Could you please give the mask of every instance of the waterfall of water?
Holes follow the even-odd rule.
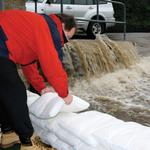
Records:
[[[150,98],[149,91],[150,87],[149,80],[150,76],[149,63],[149,58],[141,60],[138,55],[136,51],[136,44],[128,41],[114,41],[105,36],[98,36],[96,40],[73,40],[65,46],[65,56],[67,72],[69,71],[69,76],[74,77],[70,85],[72,93],[84,99],[88,100],[91,104],[91,109],[92,109],[108,113],[126,121],[136,121],[142,124],[150,126],[150,112],[149,108],[150,104]],[[83,78],[75,78],[81,76]]]
[[[70,76],[82,76],[89,77],[95,75],[95,76],[99,75],[103,73],[112,72],[119,69],[126,68],[138,62],[139,58],[136,52],[136,47],[134,43],[125,41],[125,42],[120,41],[116,42],[112,40],[105,36],[101,37],[102,36],[98,36],[95,40],[73,40],[69,42],[69,43],[65,45],[64,52],[65,57],[64,58],[64,63],[66,70]]]

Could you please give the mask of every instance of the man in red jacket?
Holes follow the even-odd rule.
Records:
[[[39,74],[36,61],[38,61],[44,74],[44,75],[49,83],[58,94],[65,102],[66,104],[70,104],[72,102],[72,98],[68,92],[68,88],[67,75],[63,68],[60,60],[62,56],[61,48],[65,42],[65,39],[70,39],[74,34],[76,30],[76,26],[74,18],[70,16],[64,15],[61,17],[54,15],[47,16],[19,10],[9,10],[7,11],[1,11],[0,14],[0,119],[2,134],[2,142],[1,147],[7,147],[11,146],[18,141],[16,134],[18,135],[21,142],[21,150],[27,150],[34,149],[33,145],[32,147],[31,137],[33,134],[33,128],[30,121],[28,109],[27,104],[27,100],[26,89],[17,72],[16,64],[21,65],[23,70],[24,74],[29,82],[38,92],[42,94],[48,92],[52,90],[51,88],[47,88],[44,82],[43,77]]]

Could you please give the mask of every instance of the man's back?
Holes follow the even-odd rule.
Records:
[[[33,13],[20,10],[8,10],[6,11],[1,11],[0,14],[0,24],[3,29],[5,33],[8,38],[8,40],[6,43],[9,51],[10,56],[9,57],[13,60],[18,63],[25,64],[35,59],[35,55],[33,55],[35,48],[36,50],[36,46],[35,42],[37,33],[38,31],[40,34],[40,30],[39,26],[42,26],[43,29],[47,30],[47,25],[43,18],[40,15]],[[26,58],[24,61],[23,57]],[[39,36],[38,38],[43,38]],[[28,61],[27,59],[28,57]]]

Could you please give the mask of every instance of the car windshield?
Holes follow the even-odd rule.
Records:
[[[38,3],[42,3],[44,0],[37,0]],[[34,0],[26,0],[29,2],[34,2]]]

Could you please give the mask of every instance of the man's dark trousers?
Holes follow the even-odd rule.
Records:
[[[32,136],[33,132],[33,128],[29,117],[29,113],[27,105],[27,98],[26,89],[24,84],[20,78],[18,73],[17,70],[16,64],[15,64],[10,60],[8,58],[0,57],[0,120],[2,132],[8,131],[7,130],[8,128],[12,129],[18,134],[20,138],[29,138]]]

